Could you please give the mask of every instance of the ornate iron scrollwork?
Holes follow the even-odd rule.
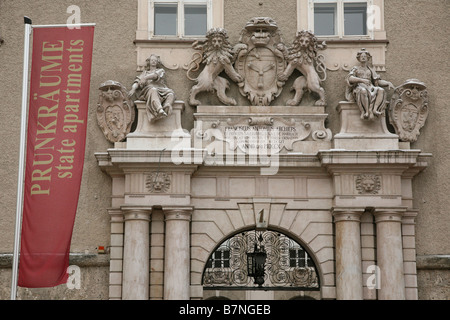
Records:
[[[250,289],[259,286],[254,282],[254,278],[248,275],[247,255],[253,253],[256,241],[263,246],[267,255],[265,263],[265,271],[263,288],[277,289],[304,290],[319,290],[319,280],[317,270],[312,260],[302,246],[292,239],[281,233],[267,230],[265,231],[255,231],[253,230],[240,233],[226,240],[212,253],[207,262],[203,276],[203,283],[204,289],[222,288],[235,289]],[[257,239],[262,238],[261,242]]]

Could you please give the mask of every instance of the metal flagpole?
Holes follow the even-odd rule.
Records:
[[[17,295],[18,271],[21,226],[23,203],[25,161],[26,146],[27,120],[28,83],[29,63],[30,44],[31,26],[32,22],[30,18],[24,17],[25,30],[24,49],[23,79],[22,96],[20,143],[19,165],[18,176],[17,198],[16,211],[16,218],[15,235],[13,259],[12,271],[11,300],[15,300]]]

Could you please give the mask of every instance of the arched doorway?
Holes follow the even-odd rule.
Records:
[[[212,252],[207,261],[203,272],[202,281],[205,299],[219,294],[232,299],[289,299],[307,292],[316,297],[320,297],[320,283],[319,274],[314,261],[302,245],[284,233],[273,230],[248,230],[236,234],[226,239]]]

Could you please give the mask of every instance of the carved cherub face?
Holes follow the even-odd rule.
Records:
[[[411,90],[410,98],[413,100],[418,100],[420,96],[419,93],[420,92],[417,86],[413,86]]]
[[[108,90],[103,92],[103,96],[108,102],[112,102],[114,99],[114,90],[110,87],[109,86]]]

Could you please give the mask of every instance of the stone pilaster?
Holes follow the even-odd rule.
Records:
[[[333,214],[335,223],[336,241],[336,298],[339,300],[363,300],[362,272],[361,265],[361,239],[360,222],[361,216],[364,211],[363,209],[340,209],[333,209]]]
[[[122,300],[149,300],[149,230],[151,210],[139,208],[123,208],[124,213],[125,229],[123,268],[123,277]]]
[[[122,297],[122,286],[123,264],[123,254],[124,232],[124,226],[123,213],[121,209],[107,209],[110,216],[111,235],[110,238],[110,263],[109,286],[109,300],[120,300]]]
[[[163,207],[165,218],[165,248],[164,271],[164,300],[190,300],[190,224],[192,211],[192,207]]]
[[[416,219],[418,212],[415,210],[407,210],[402,217],[402,228],[403,250],[404,269],[405,283],[405,300],[418,300],[417,275],[416,249],[415,240],[415,235]]]
[[[405,284],[403,260],[402,231],[402,216],[403,212],[399,209],[376,209],[374,213],[376,226],[377,248],[377,263],[380,270],[380,288],[378,296],[378,300],[405,300]]]

